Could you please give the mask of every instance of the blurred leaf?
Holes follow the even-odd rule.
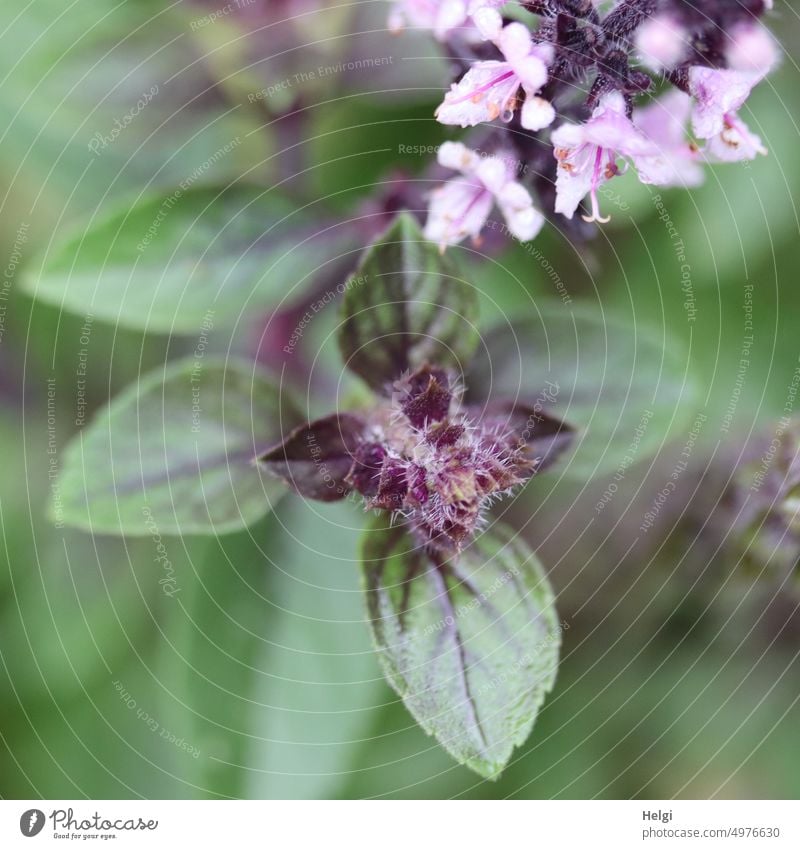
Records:
[[[376,709],[389,695],[371,644],[357,575],[358,549],[364,514],[345,503],[322,506],[293,499],[285,501],[278,515],[282,520],[281,545],[269,572],[269,640],[261,645],[254,711],[254,734],[249,753],[250,776],[248,796],[258,798],[341,798],[357,759],[382,731]]]
[[[151,184],[166,186],[177,184],[198,169],[217,180],[256,169],[268,179],[270,164],[259,167],[273,147],[269,132],[251,133],[256,127],[256,117],[242,110],[232,111],[220,98],[204,96],[209,82],[186,35],[185,19],[156,0],[119,3],[112,0],[74,0],[68,6],[55,0],[5,0],[6,23],[0,36],[0,111],[5,117],[0,148],[0,170],[6,177],[14,204],[4,204],[3,216],[24,210],[34,238],[49,239],[54,231],[112,199]],[[155,85],[159,86],[158,96],[143,110],[137,109],[138,100]],[[95,155],[89,146],[96,134],[115,139]],[[237,135],[241,143],[228,155],[219,154]]]
[[[319,233],[295,213],[296,204],[253,186],[234,185],[227,187],[176,188],[172,193],[142,199],[131,206],[89,224],[87,229],[58,244],[44,259],[40,269],[28,269],[24,285],[35,297],[83,315],[88,311],[108,321],[153,332],[197,334],[210,314],[215,323],[236,323],[245,311],[258,315],[290,297],[293,290],[326,265],[340,259],[347,236]]]
[[[133,644],[140,649],[152,633],[152,615],[149,609],[161,572],[154,577],[153,550],[123,548],[119,541],[91,539],[83,535],[41,537],[36,545],[30,536],[25,540],[21,534],[15,538],[12,594],[0,609],[0,642],[5,648],[2,660],[14,685],[16,696],[28,705],[54,697],[65,700],[90,687],[123,659]],[[137,577],[130,566],[134,564],[140,569]]]
[[[471,401],[508,396],[529,401],[539,396],[548,412],[560,416],[577,430],[576,449],[563,473],[583,479],[615,470],[624,460],[627,464],[653,456],[674,431],[682,429],[696,413],[697,389],[687,368],[687,356],[680,346],[649,327],[631,326],[609,312],[580,305],[546,304],[540,301],[537,305],[538,317],[504,322],[487,333],[467,381]]]
[[[224,533],[244,527],[268,512],[286,489],[281,482],[260,475],[255,458],[300,417],[272,383],[240,360],[186,359],[151,372],[117,398],[67,447],[60,483],[60,499],[50,504],[53,519],[93,532],[157,537],[160,533],[203,534]]]
[[[360,746],[368,740],[372,709],[384,688],[365,627],[355,565],[360,522],[352,526],[354,511],[342,504],[317,515],[311,506],[292,498],[250,533],[242,533],[214,541],[197,557],[193,568],[180,575],[180,592],[172,600],[170,623],[158,669],[166,690],[158,711],[166,727],[178,729],[193,753],[181,762],[178,776],[204,795],[267,798],[331,798],[345,779]]]
[[[442,367],[449,364],[462,369],[473,353],[478,341],[478,300],[475,290],[463,281],[453,260],[448,256],[442,256],[436,246],[425,240],[414,218],[404,212],[367,251],[354,275],[347,283],[339,341],[345,364],[375,390],[383,390],[406,370],[418,367],[427,361]]]
[[[557,673],[560,633],[550,584],[536,557],[512,531],[494,525],[458,557],[439,565],[399,527],[393,527],[381,516],[368,529],[363,548],[363,568],[374,637],[386,676],[424,730],[433,735],[456,759],[486,778],[498,778],[515,748],[527,739],[546,694],[551,690]]]
[[[247,777],[245,766],[252,735],[251,712],[255,678],[268,672],[255,668],[261,642],[265,641],[272,607],[265,594],[269,557],[250,533],[241,533],[211,541],[190,559],[175,588],[157,668],[165,689],[157,704],[165,726],[178,730],[191,755],[179,764],[178,777],[194,786],[201,796],[242,797]],[[266,523],[257,526],[271,543],[266,552],[274,553],[281,524],[271,515]]]

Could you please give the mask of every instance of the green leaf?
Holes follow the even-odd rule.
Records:
[[[180,758],[174,777],[194,788],[195,796],[243,797],[248,776],[246,764],[252,740],[253,697],[258,678],[270,672],[256,666],[260,647],[267,639],[273,609],[266,592],[271,560],[281,536],[281,521],[274,514],[258,526],[259,534],[240,533],[208,541],[187,562],[181,558],[183,568],[177,575],[176,595],[163,603],[168,613],[163,641],[156,659],[157,678],[167,685],[154,699],[151,709],[166,728],[176,731],[188,756]]]
[[[279,508],[281,550],[277,552],[269,576],[268,640],[261,645],[253,708],[253,733],[259,737],[249,741],[250,778],[247,795],[251,798],[325,799],[341,798],[363,751],[372,745],[386,691],[363,619],[363,600],[358,585],[359,544],[364,515],[347,503],[322,506],[298,499],[287,499]]]
[[[153,547],[143,539],[138,546],[115,539],[92,539],[85,535],[42,530],[32,535],[29,517],[27,522],[20,520],[16,546],[7,570],[13,573],[13,588],[4,604],[0,594],[0,645],[9,648],[2,661],[14,685],[15,695],[29,707],[40,702],[52,706],[52,698],[69,700],[107,675],[109,668],[123,664],[133,648],[141,652],[153,635],[153,622],[149,607],[159,590],[160,564],[154,563]],[[0,571],[4,570],[4,554],[0,549]],[[7,527],[0,509],[0,528]]]
[[[437,247],[425,240],[414,218],[404,212],[367,251],[354,275],[348,281],[343,307],[343,320],[339,334],[339,344],[345,363],[373,389],[383,390],[404,372],[428,362],[463,370],[478,344],[478,297],[474,289],[462,279],[454,260],[448,255],[441,255]]]
[[[366,533],[362,554],[368,609],[375,643],[387,678],[421,726],[458,760],[486,778],[497,778],[509,760],[514,748],[527,739],[545,695],[552,689],[557,672],[560,634],[552,590],[539,562],[523,541],[509,530],[496,525],[457,557],[438,565],[401,527],[393,527],[382,517],[375,520]]]
[[[563,474],[584,479],[625,468],[655,454],[672,434],[683,431],[696,415],[699,393],[683,346],[661,332],[639,324],[635,326],[607,311],[575,304],[538,302],[536,317],[503,322],[484,335],[481,349],[466,380],[470,401],[485,403],[487,394],[493,399],[521,397],[530,403],[537,398],[545,411],[568,422],[578,431],[569,463],[565,464]]]
[[[377,706],[385,693],[363,620],[356,565],[361,524],[347,503],[323,508],[290,498],[253,530],[210,541],[178,573],[180,593],[163,601],[168,620],[156,663],[157,678],[168,686],[150,692],[148,710],[192,748],[192,757],[178,751],[175,778],[207,795],[258,798],[336,798],[361,749],[369,744]]]
[[[285,491],[284,483],[260,473],[255,458],[301,417],[272,383],[243,361],[210,359],[182,360],[150,373],[109,404],[85,431],[81,431],[66,449],[57,497],[50,506],[52,519],[93,532],[155,537],[159,534],[222,533],[245,527],[268,512]]]
[[[67,310],[147,331],[197,335],[210,314],[215,324],[237,322],[246,311],[258,315],[301,292],[314,274],[335,272],[350,239],[340,228],[327,228],[295,213],[296,206],[280,196],[255,186],[233,185],[226,187],[178,187],[164,196],[146,197],[128,207],[94,221],[54,247],[37,267],[27,270],[22,284],[33,296]]]

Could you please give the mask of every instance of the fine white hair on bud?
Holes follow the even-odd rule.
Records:
[[[481,526],[486,512],[494,501],[511,493],[537,470],[538,459],[529,455],[527,443],[516,434],[511,415],[484,421],[462,407],[460,387],[454,377],[443,369],[425,365],[395,381],[391,401],[373,410],[372,441],[366,441],[358,447],[346,482],[364,497],[367,509],[387,510],[404,518],[425,545],[445,551],[458,551],[471,540]]]

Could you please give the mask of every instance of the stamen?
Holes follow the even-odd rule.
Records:
[[[591,207],[592,211],[591,216],[582,216],[583,220],[589,223],[597,222],[602,224],[607,223],[611,220],[610,216],[604,217],[600,216],[599,205],[597,195],[597,189],[599,185],[602,166],[603,154],[603,148],[598,145],[595,159],[590,196],[591,196]]]
[[[445,101],[447,105],[456,105],[470,100],[477,102],[474,98],[478,98],[498,84],[514,76],[514,70],[509,70],[492,79],[481,86],[460,97],[452,98],[453,91],[449,92],[445,97]]]

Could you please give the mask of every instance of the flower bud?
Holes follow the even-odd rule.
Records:
[[[674,68],[686,57],[688,50],[688,34],[679,21],[670,15],[662,14],[646,20],[639,28],[635,37],[635,45],[640,59],[644,65],[654,71],[659,72]]]
[[[730,68],[735,70],[755,73],[761,75],[768,73],[775,65],[778,59],[778,51],[775,41],[767,29],[757,22],[747,22],[737,25],[730,34],[726,57]]]
[[[742,562],[754,574],[774,574],[781,581],[787,572],[800,568],[800,420],[782,419],[778,424],[771,441],[759,444],[755,457],[738,470],[726,500],[735,518],[735,536],[742,549]]]

